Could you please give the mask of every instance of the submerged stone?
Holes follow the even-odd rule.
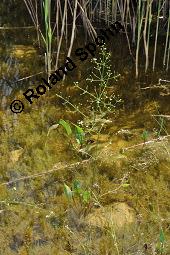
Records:
[[[135,223],[136,220],[135,213],[134,209],[133,209],[125,203],[124,202],[122,203],[116,203],[110,206],[95,209],[94,212],[93,212],[86,217],[86,221],[90,226],[101,227],[99,228],[112,227],[112,226],[117,229],[118,229],[130,224]]]

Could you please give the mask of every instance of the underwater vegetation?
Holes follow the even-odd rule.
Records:
[[[50,0],[35,1],[29,0],[10,0],[8,2],[1,0],[0,5],[1,16],[0,23],[0,188],[0,255],[70,255],[170,255],[170,144],[169,65],[170,22],[169,1],[163,0],[136,1],[128,0],[121,1],[99,0],[90,1]],[[57,86],[53,86],[53,90],[46,90],[37,89],[37,93],[41,94],[40,98],[27,105],[22,113],[18,114],[11,112],[10,107],[12,100],[23,100],[23,93],[32,88],[34,93],[42,78],[49,84],[51,75],[63,64],[66,58],[71,59],[77,67],[72,74],[57,82]],[[123,29],[107,43],[95,49],[92,45],[97,35],[116,21],[120,22]],[[80,59],[73,59],[74,52],[83,45],[82,51],[91,41],[91,53],[86,49],[88,56],[85,62]],[[64,74],[61,69],[60,73],[63,78]]]

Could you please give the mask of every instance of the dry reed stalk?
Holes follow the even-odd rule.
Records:
[[[139,0],[137,7],[137,14],[132,0],[80,0],[55,0],[55,23],[53,27],[52,34],[56,33],[57,39],[57,52],[55,62],[55,70],[58,67],[59,57],[61,53],[63,40],[65,37],[66,47],[69,53],[66,55],[70,56],[76,36],[76,28],[79,21],[78,17],[81,17],[86,38],[87,40],[87,36],[94,40],[96,33],[92,22],[104,20],[107,25],[116,20],[121,20],[124,27],[130,54],[132,55],[130,39],[127,29],[129,22],[132,29],[133,38],[132,42],[135,42],[135,33],[137,29],[136,61],[136,77],[138,77],[139,71],[139,57],[141,36],[143,36],[145,54],[146,58],[145,63],[145,72],[147,71],[149,66],[150,36],[150,31],[152,20],[152,11],[157,1],[157,17],[155,41],[153,62],[152,65],[153,71],[155,68],[157,48],[157,43],[159,35],[159,25],[160,13],[163,13],[164,20],[166,17],[167,10],[170,6],[170,3],[166,0],[146,0],[148,1]],[[38,17],[38,2],[34,0],[23,0],[28,10],[37,31],[37,37],[39,42],[40,36],[43,38]],[[168,19],[168,24],[166,34],[166,40],[164,54],[163,65],[166,66],[167,71],[169,67],[170,51],[170,41],[169,37],[170,23],[170,19]],[[68,21],[70,16],[72,19],[72,26],[71,33],[68,33]],[[49,57],[47,53],[47,62],[50,67]],[[144,23],[144,31],[141,30]],[[77,12],[75,20],[75,10]],[[70,40],[70,44],[68,46],[68,40]],[[143,20],[145,15],[145,21]]]
[[[157,45],[158,36],[159,26],[159,20],[161,8],[161,0],[159,0],[158,7],[157,19],[156,30],[155,42],[154,51],[153,64],[152,68],[154,72],[156,59]]]
[[[169,45],[168,49],[167,60],[166,71],[168,71],[169,67],[170,53],[170,38],[169,41]]]
[[[112,23],[116,21],[117,19],[117,0],[112,0]]]
[[[78,2],[79,1],[75,0],[75,4],[74,8],[73,19],[72,31],[71,36],[70,45],[68,51],[67,57],[70,57],[73,45],[75,35],[76,23],[76,18],[77,10]]]
[[[169,44],[167,54],[167,59],[166,70],[168,73],[169,66],[170,52],[170,8],[169,11],[169,16],[168,23],[167,36],[169,33]]]
[[[67,8],[67,0],[65,0],[64,6],[64,10],[63,14],[62,21],[61,33],[58,45],[57,53],[56,58],[55,68],[57,71],[58,66],[59,58],[60,51],[63,38],[64,32],[65,23]]]
[[[38,16],[38,10],[37,3],[35,4],[35,8],[32,1],[33,0],[23,0],[26,6],[32,20],[36,29],[37,33],[37,39],[39,43],[39,33],[41,34],[39,23]]]
[[[66,22],[64,23],[66,23],[65,28],[65,35],[66,47],[67,49],[68,39],[68,12],[66,12],[66,17],[65,18]]]
[[[82,11],[82,14],[85,18],[87,25],[88,29],[88,33],[90,37],[94,40],[96,38],[94,37],[98,35],[97,34],[94,27],[93,26],[87,15],[87,13],[86,9],[84,10],[82,6],[81,6],[79,2],[77,2],[81,11]]]
[[[98,5],[99,7],[100,0],[97,0],[97,1],[93,9],[93,20],[95,20],[96,12]],[[99,18],[97,19],[98,21],[99,23]]]
[[[99,22],[101,22],[102,18],[102,0],[100,0],[100,4],[99,15]]]
[[[35,6],[35,16],[36,22],[36,26],[37,30],[36,28],[37,36],[37,37],[39,48],[40,46],[40,35],[38,29],[39,25],[38,16],[38,6],[36,1]]]
[[[55,30],[56,30],[57,40],[57,46],[59,42],[59,8],[60,10],[59,6],[59,2],[61,1],[57,0],[56,5],[56,13],[55,22],[53,30],[53,35]]]
[[[147,51],[148,62],[146,64],[146,69],[144,70],[147,70],[149,66],[149,51],[150,37],[150,33],[152,18],[152,6],[153,0],[150,0],[149,13],[149,21],[147,35],[147,47],[148,53]]]
[[[170,34],[169,36],[170,30],[170,11],[169,9],[169,14],[168,23],[166,37],[165,48],[164,52],[163,65],[164,67],[166,64],[166,58],[168,55],[167,56],[168,46],[168,39],[170,42]]]
[[[144,8],[145,4],[144,1],[142,5],[142,0],[139,0],[138,5],[138,9],[137,13],[138,17],[138,23],[137,38],[136,56],[136,78],[138,78],[139,72],[139,52],[140,46],[141,34],[142,26],[144,15]]]
[[[146,58],[145,63],[145,72],[147,71],[149,64],[149,50],[150,28],[151,23],[152,19],[151,8],[153,0],[151,0],[147,2],[146,14],[145,19],[143,34],[144,44],[145,54]],[[148,26],[148,30],[147,28]]]

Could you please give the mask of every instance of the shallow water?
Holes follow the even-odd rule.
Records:
[[[108,49],[112,54],[112,68],[116,73],[120,73],[120,77],[117,82],[112,81],[108,93],[117,93],[124,101],[104,117],[97,113],[94,120],[88,110],[88,96],[82,96],[80,91],[74,85],[74,81],[78,81],[83,88],[92,69],[90,61],[83,63],[76,62],[78,67],[66,80],[64,84],[60,83],[31,105],[27,104],[22,114],[15,115],[9,110],[10,101],[18,98],[23,99],[23,93],[28,87],[37,86],[43,74],[27,79],[21,79],[44,71],[44,50],[37,49],[35,40],[36,34],[33,28],[23,29],[0,29],[0,94],[1,98],[0,123],[0,161],[1,165],[0,182],[0,254],[112,254],[121,254],[131,255],[142,254],[160,254],[162,242],[165,247],[162,254],[169,254],[168,241],[169,237],[170,199],[169,185],[170,177],[170,146],[169,139],[170,125],[168,118],[162,118],[153,115],[170,115],[169,95],[161,94],[159,90],[144,90],[140,89],[158,83],[159,79],[170,80],[169,74],[162,70],[162,45],[160,41],[157,57],[157,68],[155,72],[150,71],[145,75],[142,59],[139,80],[135,79],[134,64],[129,54],[125,36],[121,34],[108,44]],[[50,127],[57,123],[61,118],[77,125],[81,119],[85,133],[85,141],[82,146],[77,144],[74,135],[70,138],[66,136],[62,127],[53,130],[47,135]],[[91,201],[85,205],[80,197],[76,197],[74,201],[68,201],[64,193],[64,182],[70,187],[75,180],[79,180],[83,188],[91,192]],[[10,19],[1,20],[1,25],[12,26],[22,26],[31,25],[28,15],[19,16],[17,10],[12,13]],[[63,105],[63,100],[57,98],[56,94],[61,92],[63,97],[69,98],[74,105],[83,104],[79,107],[88,118],[83,118],[74,108]],[[110,211],[118,210],[118,229],[109,223],[116,221],[115,214],[106,217]],[[84,45],[83,34],[76,42],[75,49],[80,45]],[[11,4],[4,9],[10,14]],[[161,241],[161,230],[165,236],[165,240]],[[143,138],[143,131],[147,131],[147,137]],[[126,216],[130,218],[130,223],[126,222]],[[22,5],[20,10],[26,13]]]

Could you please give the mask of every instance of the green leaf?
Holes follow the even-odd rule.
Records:
[[[125,188],[130,186],[130,184],[126,183],[120,185],[123,187],[125,187]]]
[[[89,191],[84,191],[82,194],[83,201],[84,203],[88,203],[90,199],[91,195]]]
[[[81,185],[79,181],[78,180],[74,180],[73,185],[75,191],[78,192],[81,190]]]
[[[72,134],[72,130],[71,129],[70,124],[62,119],[59,121],[59,124],[63,126],[67,133],[67,135],[71,135]]]
[[[84,141],[84,132],[82,128],[76,125],[75,126],[75,133],[76,139],[79,144],[82,144]]]
[[[64,185],[64,192],[67,198],[70,199],[72,198],[73,194],[73,193],[70,188],[70,187],[65,184]]]
[[[165,238],[163,230],[161,228],[159,237],[160,243],[164,244],[163,243],[165,242]]]
[[[148,136],[148,131],[146,130],[144,130],[142,134],[142,138],[145,142],[147,140]]]

